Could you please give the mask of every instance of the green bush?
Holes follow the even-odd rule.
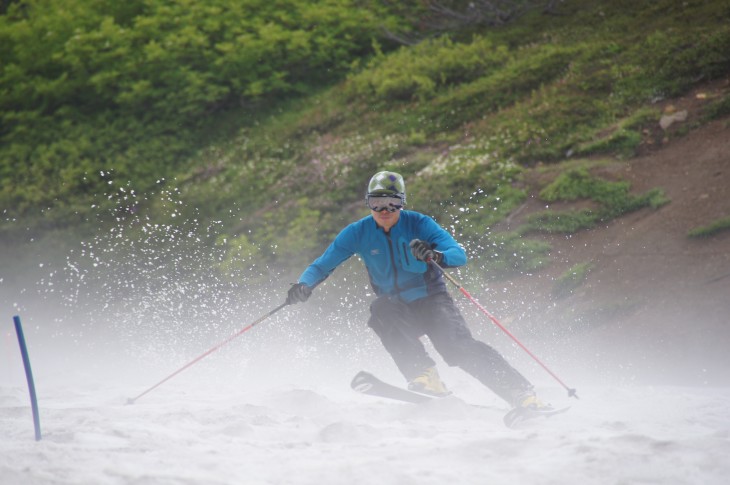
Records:
[[[594,227],[600,216],[596,211],[588,210],[571,210],[569,211],[542,211],[531,215],[527,218],[524,226],[519,229],[521,233],[532,231],[556,234],[572,234],[576,232]]]
[[[153,188],[155,181],[186,170],[185,161],[219,131],[227,129],[220,118],[228,111],[241,113],[243,103],[251,110],[266,111],[260,103],[273,104],[283,97],[318,91],[324,83],[333,83],[347,72],[353,60],[367,53],[380,27],[389,28],[399,21],[375,2],[362,9],[359,2],[330,0],[274,2],[217,0],[202,2],[132,1],[128,2],[67,0],[61,3],[44,0],[29,0],[10,4],[0,21],[0,144],[0,205],[17,217],[39,207],[72,207],[70,215],[90,205],[90,194],[102,194],[106,188],[94,174],[113,170],[120,182],[132,181],[140,193]],[[240,124],[240,120],[228,116],[227,120]]]
[[[624,181],[618,181],[614,182],[592,176],[584,166],[564,171],[557,176],[555,180],[540,191],[540,198],[548,202],[561,201],[574,201],[580,199],[589,199],[601,204],[608,212],[619,214],[633,210],[639,207],[648,206],[655,208],[667,203],[661,190],[653,189],[641,196],[634,196],[629,194],[630,184]]]
[[[730,115],[730,93],[710,103],[706,109],[705,117],[709,120],[719,119],[721,118]]]
[[[531,231],[569,234],[593,227],[599,222],[607,222],[623,214],[645,207],[657,208],[667,203],[668,200],[661,189],[653,189],[641,195],[629,194],[630,184],[624,181],[612,182],[591,175],[586,167],[579,167],[561,172],[555,180],[540,191],[540,198],[549,202],[564,201],[591,200],[598,204],[592,209],[561,211],[543,211],[530,215],[521,229],[522,234]]]
[[[725,217],[717,220],[708,225],[694,228],[688,232],[688,236],[692,238],[703,238],[710,237],[725,231],[730,230],[730,217]]]
[[[586,168],[580,167],[579,168],[568,170],[558,175],[551,183],[541,190],[539,195],[541,199],[549,202],[553,202],[561,200],[566,201],[573,201],[586,198],[591,198],[596,190],[597,186],[602,185],[598,180],[591,176]],[[624,183],[622,187],[627,186]]]
[[[699,26],[690,33],[674,28],[653,30],[641,41],[630,47],[623,56],[623,62],[615,65],[614,77],[616,81],[615,92],[625,101],[643,101],[680,95],[700,79],[714,79],[725,74],[730,68],[730,26],[726,25],[707,27]]]
[[[457,43],[444,36],[422,42],[412,47],[403,47],[387,55],[381,53],[370,60],[362,70],[348,77],[347,92],[351,95],[380,101],[417,99],[424,100],[433,98],[439,90],[471,81],[490,74],[507,62],[510,54],[505,46],[494,46],[490,40],[477,36],[467,43]]]
[[[425,105],[422,110],[429,116],[440,120],[440,126],[452,129],[468,121],[481,119],[489,113],[512,106],[521,99],[528,98],[536,90],[565,74],[571,60],[578,48],[571,46],[557,46],[549,44],[542,44],[513,51],[505,64],[500,69],[450,90],[429,105]]]
[[[588,274],[594,266],[589,262],[585,262],[574,265],[556,279],[552,291],[553,296],[559,298],[563,298],[568,296],[584,282]]]
[[[657,122],[660,116],[659,110],[652,108],[641,107],[626,118],[619,121],[610,129],[601,128],[598,132],[609,133],[594,135],[591,139],[580,144],[574,149],[573,155],[582,156],[596,154],[613,154],[618,158],[629,158],[635,155],[642,141],[642,130],[646,127]]]

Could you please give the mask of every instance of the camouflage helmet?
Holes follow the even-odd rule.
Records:
[[[405,185],[403,177],[398,173],[387,171],[382,171],[375,174],[369,182],[366,197],[370,195],[390,195],[400,197],[405,205],[406,200]]]

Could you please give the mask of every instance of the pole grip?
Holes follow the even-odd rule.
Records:
[[[41,441],[41,435],[39,413],[33,376],[26,344],[21,322],[19,316],[14,316],[13,318],[24,365],[30,396],[33,418],[35,433],[35,441]]]

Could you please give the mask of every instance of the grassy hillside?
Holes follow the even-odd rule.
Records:
[[[203,3],[187,1],[135,0],[129,2],[69,0],[62,3],[45,0],[13,0],[0,6],[0,203],[7,217],[21,217],[28,224],[41,229],[83,223],[92,204],[101,205],[111,174],[120,185],[132,184],[138,193],[152,191],[157,181],[195,163],[195,152],[215,140],[225,139],[246,121],[251,122],[282,99],[306,95],[321,86],[339,81],[348,70],[352,60],[372,52],[371,41],[377,29],[397,26],[398,18],[377,2],[279,0],[275,2],[216,0]],[[224,122],[227,114],[237,121],[232,124]]]
[[[565,0],[549,14],[535,10],[507,27],[463,30],[408,46],[383,48],[376,42],[339,75],[342,82],[315,82],[297,96],[271,97],[264,103],[222,110],[207,118],[205,110],[193,111],[194,121],[174,131],[161,127],[164,136],[147,139],[156,152],[172,158],[163,168],[153,162],[136,166],[135,130],[128,133],[125,148],[109,144],[108,170],[94,171],[68,163],[67,177],[95,178],[93,190],[79,190],[64,177],[43,179],[61,186],[38,186],[26,177],[29,190],[53,195],[18,214],[7,208],[2,226],[5,240],[22,239],[26,226],[17,219],[43,213],[43,228],[55,226],[54,200],[78,215],[73,225],[105,223],[131,222],[128,235],[143,235],[145,224],[167,224],[192,220],[206,228],[215,223],[217,233],[204,242],[221,251],[220,267],[229,270],[252,264],[300,264],[317,254],[344,224],[366,213],[361,199],[367,180],[377,169],[399,170],[406,178],[410,207],[433,215],[463,242],[477,263],[494,276],[535,270],[549,264],[549,245],[534,234],[572,234],[643,207],[657,208],[670,201],[659,186],[638,193],[619,176],[608,176],[600,168],[613,160],[630,158],[710,121],[730,114],[730,92],[725,87],[703,101],[700,116],[665,130],[656,128],[664,112],[658,106],[698,85],[730,76],[730,2],[696,0],[651,2]],[[502,231],[499,224],[516,212],[532,196],[549,203],[574,202],[563,211],[548,210],[534,214],[521,226]],[[138,169],[134,181],[112,170],[117,156]],[[56,151],[44,163],[56,164],[54,157],[76,156],[78,146]],[[13,165],[3,158],[4,178],[11,176]],[[143,119],[137,119],[140,137],[146,126]],[[183,138],[194,143],[181,146]]]
[[[681,95],[697,84],[726,77],[730,71],[730,5],[726,2],[660,2],[647,6],[638,2],[602,2],[572,1],[561,4],[559,15],[531,14],[513,26],[436,39],[363,60],[346,82],[288,106],[240,132],[236,139],[205,151],[194,169],[177,177],[183,199],[207,218],[234,216],[226,223],[232,255],[241,247],[256,260],[304,261],[316,254],[345,223],[365,213],[361,197],[369,175],[380,169],[393,169],[405,174],[411,207],[431,214],[454,231],[478,262],[494,275],[538,269],[548,263],[548,244],[529,236],[541,232],[570,234],[642,207],[659,207],[668,202],[660,186],[635,194],[628,182],[591,175],[591,171],[616,159],[626,159],[729,112],[730,103],[727,88],[705,101],[700,119],[666,131],[657,128],[662,113],[659,103]],[[548,203],[564,200],[581,202],[579,209],[534,214],[526,225],[505,233],[495,227],[533,195]],[[531,187],[528,175],[549,166],[565,166],[570,170]]]

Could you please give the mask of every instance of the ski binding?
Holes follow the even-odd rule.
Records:
[[[372,374],[361,370],[353,379],[351,383],[351,388],[361,393],[379,397],[388,398],[410,403],[420,404],[434,399],[434,397],[408,390],[404,388],[389,384],[379,379]]]

